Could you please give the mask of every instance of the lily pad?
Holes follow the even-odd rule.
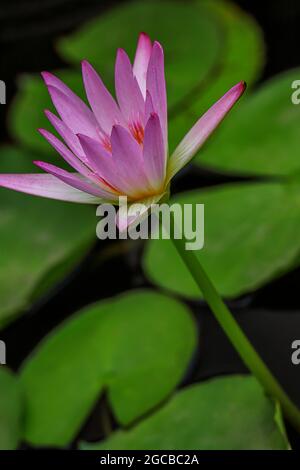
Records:
[[[242,174],[281,176],[288,176],[299,175],[300,169],[299,149],[300,145],[300,105],[293,104],[291,98],[294,91],[292,84],[300,75],[300,69],[294,69],[279,75],[266,82],[253,94],[245,98],[235,111],[224,122],[222,126],[211,141],[198,155],[194,161],[200,164],[222,172]]]
[[[0,366],[0,450],[12,450],[16,449],[21,437],[22,413],[23,409],[22,394],[17,380],[10,371],[3,366]]]
[[[24,436],[27,441],[35,445],[47,445],[64,446],[72,440],[102,392],[107,389],[108,398],[118,422],[127,425],[150,410],[168,396],[181,381],[196,345],[196,331],[194,323],[186,307],[174,299],[149,291],[128,292],[118,298],[94,304],[81,312],[51,333],[37,348],[23,366],[21,373],[21,382],[25,391],[27,403],[27,417]]]
[[[128,431],[119,431],[103,442],[95,444],[83,444],[81,448],[91,450],[203,450],[287,450],[289,445],[276,422],[274,405],[265,395],[260,385],[252,377],[234,376],[214,379],[207,382],[191,386],[179,392],[163,407],[159,411]]]
[[[221,295],[230,298],[252,291],[291,268],[299,261],[300,243],[296,235],[300,229],[300,191],[297,184],[261,183],[248,183],[246,184],[230,184],[206,190],[197,190],[180,194],[171,201],[182,204],[192,204],[203,203],[205,207],[205,240],[203,250],[193,252],[201,262]],[[143,264],[147,276],[155,283],[164,288],[187,297],[199,298],[201,292],[177,252],[171,240],[153,239],[148,242]]]
[[[179,106],[171,111],[170,120],[170,148],[174,148],[185,134],[204,112],[229,89],[235,84],[242,80],[246,81],[248,86],[247,93],[259,77],[264,63],[265,47],[261,29],[253,18],[233,3],[227,1],[205,0],[198,3],[202,9],[206,8],[207,12],[214,17],[218,26],[219,42],[219,51],[218,60],[208,72],[206,79],[198,85],[182,103],[182,107]],[[234,109],[226,119],[230,119],[231,114],[238,112]]]
[[[0,242],[1,246],[0,259],[0,326],[13,318],[23,310],[30,306],[33,300],[42,295],[66,276],[83,257],[95,239],[95,225],[96,221],[94,210],[90,207],[60,202],[26,195],[1,188],[0,193]],[[31,164],[32,156],[12,147],[3,147],[0,151],[0,173],[35,172],[35,167]],[[51,271],[51,278],[46,277]]]

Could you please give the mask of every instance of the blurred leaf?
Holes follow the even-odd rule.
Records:
[[[261,30],[253,18],[234,4],[228,1],[204,0],[201,4],[202,8],[206,7],[210,15],[213,15],[218,26],[219,42],[219,51],[218,60],[204,81],[200,83],[200,87],[191,94],[182,108],[174,109],[170,117],[170,149],[174,148],[185,134],[204,112],[228,90],[235,84],[242,80],[246,81],[249,89],[259,76],[264,62],[265,48]],[[234,110],[230,113],[235,114]]]
[[[17,379],[13,376],[11,372],[3,366],[0,366],[0,450],[13,450],[17,448],[21,435],[21,425],[22,403],[22,399],[20,390]]]
[[[247,81],[248,86],[253,84],[261,74],[261,70],[264,64],[265,48],[264,40],[262,31],[254,18],[244,11],[233,2],[217,0],[204,0],[202,3],[207,5],[208,10],[215,14],[217,20],[219,25],[219,36],[222,49],[220,59],[220,73],[209,82],[209,94],[201,97],[198,101],[192,101],[193,109],[198,112],[204,112],[211,104],[212,97],[215,101],[228,89],[241,80]]]
[[[53,156],[55,158],[59,158],[60,166],[64,162],[62,158],[57,156],[57,154],[47,141],[41,136],[37,130],[39,128],[45,128],[50,130],[57,135],[55,131],[44,114],[44,109],[54,109],[46,87],[40,75],[25,75],[20,77],[19,82],[19,90],[12,104],[9,115],[9,125],[12,135],[24,146],[34,150],[35,154],[44,154]],[[84,99],[84,94],[81,74],[77,71],[55,71],[54,73],[65,82],[80,96]]]
[[[82,258],[87,251],[93,240],[95,227],[95,217],[93,210],[89,207],[34,197],[1,188],[0,193],[0,242],[1,246],[0,259],[0,324],[5,323],[36,299],[58,283]],[[36,172],[34,165],[30,162],[31,155],[9,147],[3,147],[0,151],[0,173]]]
[[[191,386],[177,393],[164,407],[129,431],[118,431],[105,441],[98,444],[83,444],[82,449],[107,450],[196,450],[283,450],[289,448],[287,440],[281,433],[274,419],[275,409],[274,405],[264,394],[263,390],[253,377],[231,376],[215,379],[204,383]]]
[[[196,339],[195,326],[186,307],[171,298],[149,291],[127,293],[114,300],[110,300],[93,305],[77,315],[53,332],[41,344],[25,364],[21,373],[21,381],[24,387],[27,399],[27,419],[25,433],[26,440],[36,445],[50,445],[63,446],[69,443],[76,434],[104,389],[108,389],[108,397],[118,422],[125,425],[130,423],[154,407],[169,395],[181,380],[194,350]]]
[[[205,207],[205,239],[204,248],[196,253],[221,295],[227,297],[235,297],[255,289],[292,267],[298,260],[300,249],[300,240],[296,235],[300,229],[300,190],[297,184],[256,183],[230,184],[202,191],[198,190],[180,194],[171,201],[183,204],[203,203]],[[201,293],[170,240],[153,240],[148,242],[144,260],[144,269],[149,278],[162,287],[188,297],[198,298]]]
[[[200,82],[204,79],[218,58],[219,48],[219,36],[216,22],[198,2],[162,1],[149,0],[144,2],[132,1],[111,9],[104,13],[97,19],[89,23],[76,33],[61,40],[58,46],[63,57],[77,64],[83,59],[88,59],[98,70],[103,77],[106,84],[112,87],[114,82],[114,67],[116,51],[119,47],[124,48],[133,60],[139,33],[144,30],[153,39],[160,41],[165,51],[168,100],[170,106],[175,104]]]
[[[299,157],[300,137],[299,129],[300,123],[300,106],[292,104],[291,97],[293,90],[291,86],[293,81],[300,77],[300,69],[289,71],[274,78],[263,84],[258,91],[244,100],[238,108],[224,123],[213,139],[209,143],[199,154],[195,161],[202,165],[206,165],[219,171],[243,174],[282,175],[293,175],[300,172],[300,161]]]

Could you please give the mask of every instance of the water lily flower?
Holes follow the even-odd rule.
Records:
[[[152,44],[151,39],[144,33],[140,33],[133,67],[124,49],[118,49],[115,66],[115,77],[116,101],[112,96],[93,67],[85,59],[82,63],[82,74],[89,107],[66,85],[54,75],[44,71],[42,75],[59,117],[49,111],[45,111],[47,117],[62,140],[45,129],[39,129],[40,132],[62,157],[75,171],[70,172],[46,162],[37,161],[33,163],[47,173],[27,174],[0,174],[0,186],[30,194],[55,199],[80,203],[97,204],[107,202],[118,205],[121,197],[127,196],[129,204],[138,202],[143,204],[146,209],[152,204],[159,202],[166,194],[172,177],[184,166],[188,163],[229,111],[245,90],[245,83],[241,82],[233,87],[200,118],[179,144],[170,157],[168,153],[167,98],[164,70],[164,54],[162,46],[156,41]],[[127,223],[119,211],[118,225],[123,228]]]

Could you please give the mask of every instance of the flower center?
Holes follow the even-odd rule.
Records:
[[[112,152],[112,148],[110,140],[107,136],[106,136],[102,138],[102,144],[105,149],[110,153]]]
[[[144,136],[144,129],[142,125],[140,123],[136,122],[137,123],[130,124],[129,127],[130,131],[137,142],[141,145],[143,144]]]

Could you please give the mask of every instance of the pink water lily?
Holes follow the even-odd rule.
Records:
[[[82,74],[89,107],[57,77],[47,72],[41,73],[45,82],[59,117],[46,110],[46,116],[64,142],[48,131],[43,129],[38,130],[63,158],[76,172],[69,172],[51,164],[38,161],[33,162],[47,173],[29,174],[0,174],[0,186],[34,195],[72,202],[95,204],[106,202],[118,204],[120,196],[127,196],[129,203],[142,202],[146,208],[162,199],[168,190],[171,178],[191,159],[239,98],[245,89],[245,82],[240,82],[231,89],[200,118],[169,157],[168,152],[167,102],[164,69],[164,55],[162,47],[156,40],[153,44],[146,34],[140,33],[133,67],[124,49],[118,49],[115,67],[115,84],[117,101],[113,98],[92,66],[86,61],[82,61]],[[118,223],[122,227],[122,219]]]

